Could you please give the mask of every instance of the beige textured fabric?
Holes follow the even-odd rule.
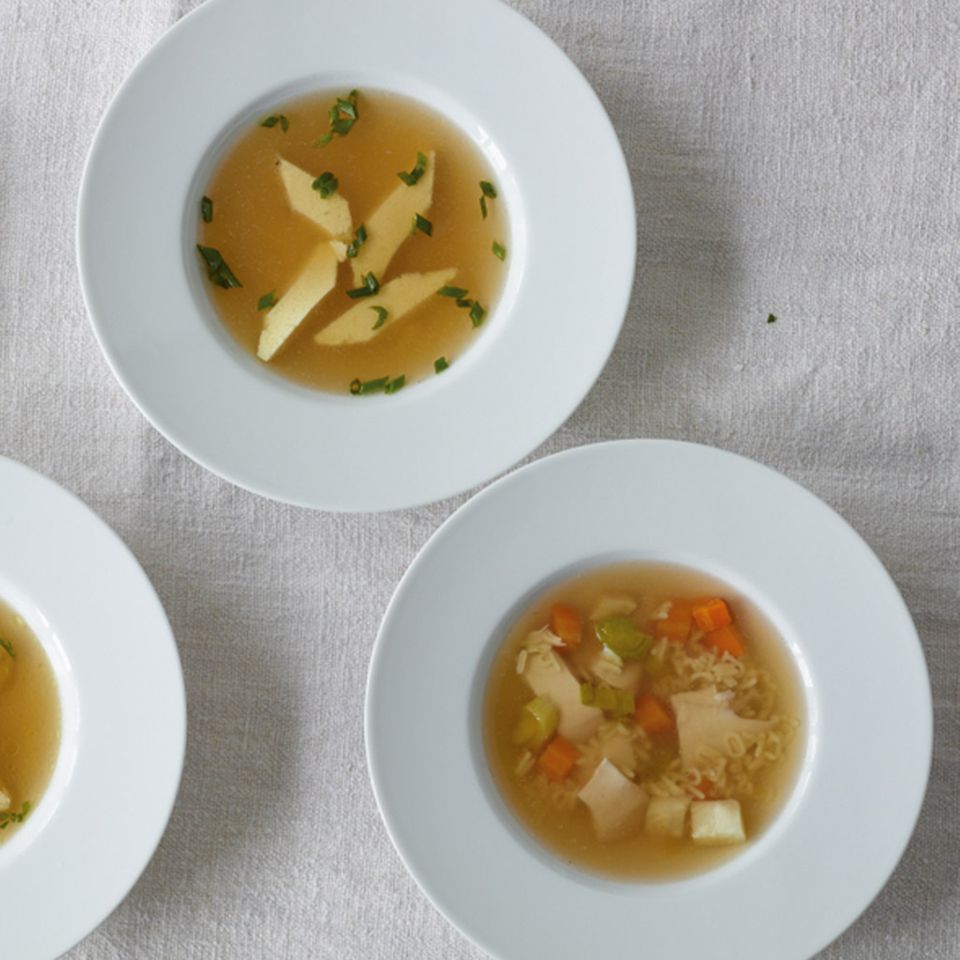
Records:
[[[918,624],[931,668],[938,726],[932,781],[919,830],[891,883],[862,919],[822,955],[830,960],[946,960],[960,956],[958,569],[960,558],[960,289],[957,240],[960,223],[960,18],[952,0],[789,2],[767,0],[513,0],[579,63],[615,120],[633,174],[639,217],[639,264],[630,314],[610,365],[584,404],[538,455],[599,439],[640,436],[680,437],[725,447],[763,461],[806,485],[842,512],[875,548],[899,584]],[[377,815],[365,771],[361,721],[366,665],[378,622],[396,580],[435,527],[461,500],[386,516],[336,517],[271,504],[227,485],[180,455],[144,422],[107,370],[83,313],[74,260],[75,201],[83,160],[98,119],[118,84],[161,33],[193,4],[171,0],[0,0],[0,449],[77,491],[131,546],[158,588],[179,639],[189,696],[190,736],[180,801],[158,854],[130,896],[102,927],[68,955],[74,960],[304,958],[431,960],[480,957],[425,901],[393,852]]]

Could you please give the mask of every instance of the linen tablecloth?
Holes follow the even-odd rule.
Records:
[[[622,140],[636,190],[639,258],[632,304],[611,363],[578,411],[534,457],[600,439],[642,436],[684,438],[734,450],[784,471],[838,509],[877,551],[899,585],[918,626],[931,672],[937,723],[932,779],[918,830],[891,882],[862,918],[821,955],[829,960],[946,960],[960,956],[958,572],[960,557],[960,280],[957,269],[960,216],[960,8],[950,0],[795,0],[512,0],[565,49],[594,85]],[[368,784],[362,737],[362,707],[367,663],[380,616],[399,577],[431,532],[464,498],[388,515],[336,516],[273,504],[208,474],[169,445],[142,419],[107,369],[84,313],[75,266],[75,203],[82,165],[99,117],[120,82],[161,33],[194,6],[193,0],[0,0],[0,451],[53,477],[93,506],[129,544],[158,589],[176,633],[186,677],[191,727],[182,789],[168,830],[151,865],[118,911],[68,955],[73,960],[120,958],[337,958],[341,960],[431,960],[481,957],[421,896],[385,837]]]

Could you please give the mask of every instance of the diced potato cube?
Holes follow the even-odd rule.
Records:
[[[682,838],[685,834],[685,828],[688,810],[691,802],[689,798],[684,796],[676,797],[655,797],[651,799],[647,811],[645,825],[646,832],[653,836],[668,838]]]
[[[694,842],[701,845],[725,845],[743,843],[746,838],[742,820],[740,804],[735,800],[714,800],[712,801],[693,801],[690,806],[691,826],[691,835]]]
[[[602,842],[618,839],[636,831],[641,827],[649,799],[645,791],[621,773],[617,767],[605,758],[600,762],[590,780],[578,793],[579,798],[589,807],[597,837]]]

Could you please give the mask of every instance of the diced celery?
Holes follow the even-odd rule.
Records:
[[[595,687],[588,683],[583,683],[581,687],[581,703],[598,708],[619,718],[633,714],[635,707],[634,695],[630,691],[604,686]]]
[[[653,637],[642,632],[632,620],[624,616],[613,616],[605,619],[596,624],[596,633],[598,640],[625,661],[638,661],[644,658],[653,645]]]
[[[543,697],[536,697],[524,706],[521,716],[514,730],[514,743],[534,748],[540,747],[553,735],[556,730],[559,718],[557,709],[551,701]]]

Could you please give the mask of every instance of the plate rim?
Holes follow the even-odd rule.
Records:
[[[199,443],[169,402],[165,407],[156,388],[147,386],[118,341],[110,311],[109,285],[102,282],[102,257],[93,241],[97,235],[93,185],[106,152],[116,149],[116,118],[131,97],[136,98],[141,76],[168,69],[167,52],[179,39],[244,8],[248,0],[209,0],[169,28],[141,58],[116,91],[97,128],[86,159],[80,185],[76,226],[77,261],[85,306],[98,343],[110,369],[141,414],[175,447],[206,469],[233,484],[267,498],[299,506],[336,512],[367,512],[423,506],[468,490],[502,473],[538,447],[572,415],[599,379],[617,342],[625,320],[636,273],[636,213],[631,179],[621,143],[601,101],[572,60],[537,26],[500,0],[464,0],[464,15],[495,14],[523,44],[535,44],[538,51],[549,51],[548,68],[565,79],[590,106],[591,120],[602,134],[595,148],[604,173],[602,190],[618,211],[610,226],[618,242],[611,258],[617,282],[605,288],[604,305],[595,312],[589,353],[571,348],[569,386],[549,391],[551,396],[531,406],[526,429],[516,430],[514,417],[501,416],[510,429],[482,440],[490,452],[478,456],[475,443],[462,445],[461,457],[451,456],[444,470],[409,467],[409,474],[376,490],[345,484],[324,490],[322,471],[313,487],[290,479],[288,463],[270,473],[251,465],[265,453],[259,448],[227,454],[206,438]],[[413,418],[427,428],[437,419],[426,400],[414,405],[411,397],[430,380],[403,393],[406,410],[399,422]],[[301,14],[310,6],[305,0],[281,0],[260,13],[272,19]],[[502,339],[502,330],[488,330],[464,355],[464,364],[480,365],[479,351],[492,352],[491,340]],[[337,415],[320,421],[321,401],[312,402],[322,429],[336,428]],[[252,395],[261,390],[244,370],[241,393]],[[467,387],[450,393],[448,403],[462,402]],[[486,375],[501,373],[503,360],[498,356]],[[475,102],[462,102],[466,111],[482,115]],[[276,376],[277,394],[293,385]],[[385,7],[388,0],[358,0],[373,7]],[[219,130],[209,130],[205,150],[214,142]],[[179,233],[172,259],[182,259]],[[439,0],[415,0],[426,9]],[[293,412],[297,406],[292,399],[284,408]],[[516,320],[511,309],[502,319]],[[192,318],[202,326],[204,318],[198,315]],[[420,439],[424,451],[428,445],[425,437]]]
[[[369,665],[364,708],[364,740],[371,787],[384,828],[406,871],[438,913],[472,943],[498,960],[516,960],[523,952],[499,950],[484,931],[461,922],[445,897],[423,873],[422,864],[414,864],[420,857],[409,846],[390,807],[389,790],[377,744],[381,736],[371,704],[381,680],[379,674],[392,623],[437,543],[445,539],[463,518],[481,510],[488,501],[498,497],[521,478],[527,478],[575,459],[599,455],[608,449],[673,448],[692,450],[708,456],[717,456],[747,468],[802,497],[830,521],[838,524],[844,536],[885,580],[889,599],[907,619],[903,642],[921,679],[922,703],[918,703],[919,729],[914,732],[921,752],[922,777],[919,773],[912,789],[907,819],[909,826],[897,840],[893,857],[863,888],[854,907],[802,957],[811,957],[830,944],[856,921],[883,890],[901,860],[916,829],[929,786],[933,746],[933,708],[928,667],[922,645],[909,610],[893,578],[870,546],[849,522],[820,497],[780,471],[742,455],[711,446],[686,441],[659,438],[611,440],[569,448],[519,467],[480,491],[448,517],[419,550],[393,592],[378,631]],[[716,869],[678,882],[682,884],[724,873],[747,857],[749,852]],[[669,890],[679,885],[670,881],[664,884],[636,884],[650,889]],[[811,759],[807,757],[799,774],[802,779]],[[739,956],[753,960],[738,943]],[[611,881],[610,889],[632,886]],[[781,813],[761,839],[778,824]],[[782,814],[794,803],[790,797]]]
[[[42,508],[60,509],[99,539],[100,558],[112,555],[111,569],[129,576],[128,586],[140,592],[135,602],[143,616],[137,638],[138,651],[148,643],[165,664],[165,673],[148,678],[152,687],[161,683],[164,714],[160,737],[168,744],[164,765],[155,764],[156,754],[145,757],[137,778],[151,779],[159,798],[133,834],[141,839],[134,844],[128,832],[122,852],[107,841],[100,852],[103,859],[115,858],[111,869],[120,869],[122,879],[114,879],[102,896],[88,896],[80,911],[65,918],[58,908],[69,891],[60,889],[61,901],[52,901],[50,892],[31,900],[31,909],[5,919],[5,936],[15,939],[21,958],[42,960],[65,953],[99,927],[124,901],[151,862],[166,831],[182,786],[187,740],[187,710],[185,682],[176,639],[159,595],[136,556],[115,530],[74,492],[30,466],[8,456],[0,456],[0,486],[18,483],[35,492],[36,501],[18,509],[32,511],[33,519],[43,518]],[[121,769],[101,745],[84,742],[91,724],[102,729],[102,688],[98,688],[96,707],[91,706],[90,682],[82,680],[83,669],[92,670],[101,653],[84,645],[83,636],[108,634],[109,629],[85,623],[74,632],[53,629],[67,659],[69,677],[58,676],[61,703],[68,697],[76,701],[76,730],[69,732],[77,747],[73,758],[58,757],[57,766],[69,764],[66,781],[41,829],[26,845],[0,864],[0,893],[9,895],[40,860],[56,857],[59,874],[90,882],[90,875],[79,864],[71,868],[83,851],[87,838],[77,838],[73,858],[68,847],[46,848],[48,837],[65,829],[64,821],[88,821],[75,790],[83,789],[79,779]],[[10,578],[43,618],[46,611],[64,604],[53,597],[63,587],[27,581],[31,574],[10,567]],[[114,840],[119,826],[101,821],[100,835]],[[58,920],[47,924],[42,943],[37,935],[39,917]],[[25,926],[21,932],[9,929],[22,918]],[[46,790],[37,805],[37,813],[48,798]],[[138,727],[146,732],[150,721],[143,721]],[[110,598],[101,593],[103,604],[109,606]],[[132,857],[126,852],[132,845],[137,848]],[[76,886],[72,888],[71,902],[76,901]],[[65,679],[74,689],[64,691]]]

